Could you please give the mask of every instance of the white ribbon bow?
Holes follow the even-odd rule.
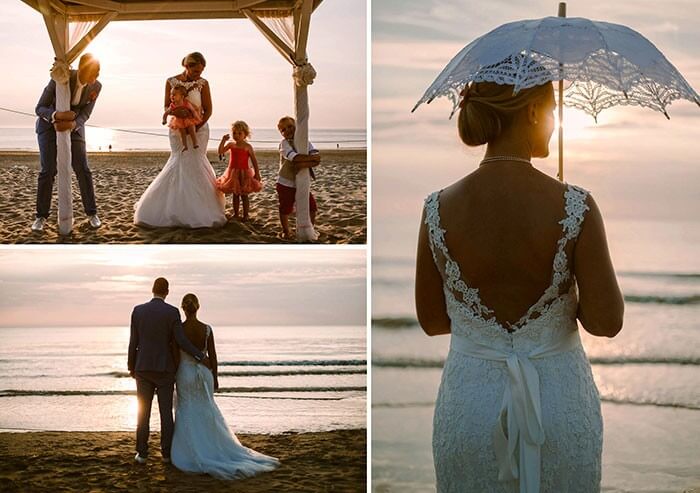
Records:
[[[296,86],[300,87],[313,84],[313,82],[317,74],[314,68],[310,63],[306,62],[306,63],[294,67],[293,72],[293,76]]]
[[[577,330],[571,331],[560,330],[556,333],[557,337],[548,343],[537,347],[526,354],[505,351],[487,346],[464,336],[452,334],[450,349],[468,356],[488,360],[505,362],[508,368],[509,382],[505,389],[501,409],[492,435],[495,454],[499,468],[498,481],[519,480],[519,493],[540,493],[540,475],[541,447],[545,440],[540,401],[539,376],[531,360],[551,356],[568,351],[580,345],[580,338]]]
[[[70,65],[66,61],[62,60],[55,60],[52,67],[50,71],[51,78],[56,82],[61,84],[65,84],[69,82],[70,76]]]

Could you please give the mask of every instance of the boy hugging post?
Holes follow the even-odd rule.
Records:
[[[216,179],[216,188],[224,194],[233,194],[233,201],[234,219],[239,219],[240,202],[243,206],[243,214],[242,221],[249,221],[250,208],[248,194],[258,192],[263,188],[258,164],[253,147],[246,141],[252,132],[245,121],[236,121],[231,126],[231,132],[222,136],[218,149],[219,155],[229,152],[229,164],[223,175]],[[252,168],[249,166],[252,161]],[[230,138],[233,142],[228,142]]]
[[[315,180],[313,168],[319,164],[321,160],[320,154],[309,141],[308,146],[308,154],[299,154],[294,147],[294,137],[296,129],[296,123],[293,117],[285,116],[278,121],[278,130],[284,138],[279,145],[280,161],[279,174],[276,186],[278,196],[280,221],[282,229],[282,234],[285,239],[291,239],[289,228],[289,215],[294,211],[296,188],[296,173],[305,168],[309,168],[311,176]],[[317,208],[314,196],[309,193],[309,206],[311,223],[315,224]]]

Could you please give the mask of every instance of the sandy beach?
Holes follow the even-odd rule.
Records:
[[[3,491],[127,491],[216,492],[231,491],[257,493],[262,492],[366,492],[366,430],[337,430],[331,432],[272,435],[238,435],[243,444],[280,459],[282,464],[276,471],[234,482],[217,480],[209,476],[181,473],[174,466],[162,464],[158,450],[158,434],[152,434],[150,440],[153,452],[146,466],[136,465],[132,460],[135,436],[131,433],[119,432],[50,432],[0,433],[0,481]]]
[[[82,208],[77,182],[73,176],[73,195],[74,227],[71,235],[64,237],[58,234],[57,228],[55,187],[51,214],[44,233],[34,233],[29,229],[34,217],[39,159],[38,153],[22,151],[0,151],[0,236],[5,243],[286,243],[279,235],[280,231],[275,187],[278,165],[278,152],[269,150],[257,151],[264,188],[260,193],[251,195],[251,221],[246,223],[230,220],[224,227],[216,229],[205,228],[197,229],[173,228],[147,229],[133,225],[133,206],[168,159],[169,152],[136,152],[89,153],[88,158],[93,174],[98,210],[103,226],[96,230],[90,228]],[[311,186],[319,207],[316,228],[319,235],[318,243],[337,244],[366,243],[366,203],[367,179],[365,150],[323,150],[323,161]],[[210,152],[208,156],[218,177],[227,165],[214,153]],[[231,197],[227,195],[227,215],[231,215]],[[290,219],[294,223],[293,214]]]

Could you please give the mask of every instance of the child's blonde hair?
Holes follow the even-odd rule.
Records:
[[[233,130],[238,130],[243,132],[245,136],[246,140],[251,134],[251,131],[249,126],[248,125],[245,121],[236,121],[231,124],[231,128],[233,132]]]

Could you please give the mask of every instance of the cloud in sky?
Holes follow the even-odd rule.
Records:
[[[133,306],[148,300],[153,280],[162,275],[170,281],[172,291],[167,301],[177,306],[185,293],[194,292],[200,298],[202,319],[214,325],[364,325],[366,309],[365,252],[359,249],[301,250],[294,248],[257,249],[244,247],[178,246],[141,246],[8,248],[0,248],[0,292],[0,323],[4,326],[106,326],[127,324]]]

